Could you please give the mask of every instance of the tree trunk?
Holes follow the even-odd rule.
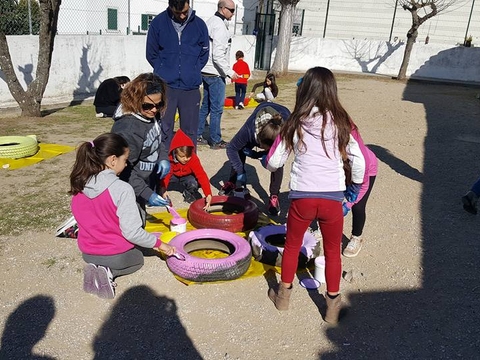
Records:
[[[21,110],[21,115],[26,116],[41,117],[41,102],[48,82],[54,44],[54,40],[57,30],[58,16],[61,0],[40,0],[40,20],[39,43],[39,49],[36,74],[36,78],[28,85],[26,91],[21,86],[14,70],[5,33],[0,33],[0,66],[5,76],[6,81],[13,98],[17,101]]]
[[[406,74],[409,63],[410,57],[413,47],[414,44],[418,35],[418,28],[412,27],[408,33],[407,36],[407,42],[405,48],[404,55],[397,78],[398,80],[402,80],[406,78]]]
[[[296,4],[288,3],[282,4],[282,9],[280,17],[280,24],[277,48],[275,57],[274,62],[270,71],[276,75],[284,75],[288,73],[288,68],[292,30],[293,18],[295,11]]]

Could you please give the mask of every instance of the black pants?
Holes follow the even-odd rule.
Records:
[[[352,206],[352,235],[357,236],[361,236],[363,232],[364,227],[366,220],[366,205],[375,181],[376,177],[371,175],[369,178],[369,187],[367,191],[363,197],[359,202]]]
[[[275,195],[279,195],[280,190],[282,182],[284,170],[283,166],[270,174],[270,183],[269,188],[270,196]],[[233,167],[232,167],[229,179],[229,181],[235,184],[236,180],[237,174]],[[246,161],[246,156],[243,151],[239,151],[238,153],[241,161],[244,166]]]

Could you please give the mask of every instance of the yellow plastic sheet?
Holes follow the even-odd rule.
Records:
[[[14,159],[0,158],[0,168],[10,170],[18,169],[24,167],[29,166],[42,161],[48,159],[52,158],[64,153],[67,153],[74,150],[75,147],[65,145],[51,144],[39,143],[39,150],[34,156],[18,159]]]
[[[161,240],[167,243],[173,239],[177,234],[176,232],[171,232],[169,229],[170,220],[174,217],[167,212],[162,212],[160,213],[151,214],[147,219],[146,230],[150,232],[156,232],[161,233]],[[253,257],[250,265],[245,274],[237,279],[242,279],[260,276],[270,270],[280,273],[280,268],[258,262]],[[219,252],[207,250],[201,254],[194,254],[197,256],[204,258],[219,258],[224,257],[224,254],[217,253]],[[261,212],[257,224],[259,226],[263,226],[274,222]],[[187,285],[198,284],[202,283],[190,281],[174,275],[179,281]],[[187,218],[188,209],[176,209],[180,216]],[[237,234],[247,240],[248,232],[238,232]],[[187,231],[195,229],[187,220]],[[225,282],[223,281],[216,282],[208,282],[213,283]]]

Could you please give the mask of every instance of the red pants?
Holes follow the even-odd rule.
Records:
[[[323,246],[326,264],[325,269],[326,283],[328,292],[334,293],[339,291],[340,280],[341,276],[341,242],[343,234],[343,223],[344,219],[343,215],[341,202],[319,198],[305,198],[303,199],[292,199],[288,214],[286,230],[286,238],[282,262],[281,278],[283,283],[292,283],[298,266],[298,257],[303,241],[304,234],[313,220],[318,219],[319,225],[323,240]]]

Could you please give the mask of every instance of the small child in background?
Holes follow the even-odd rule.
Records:
[[[270,148],[281,129],[285,120],[290,116],[290,111],[285,107],[279,104],[269,103],[266,102],[258,105],[254,111],[248,118],[229,143],[226,152],[232,167],[229,179],[220,190],[219,195],[229,195],[238,187],[246,188],[247,179],[245,169],[246,156],[256,159],[261,159]],[[270,174],[270,176],[268,212],[272,215],[277,216],[280,212],[280,205],[278,197],[282,182],[284,169],[283,166]],[[258,152],[252,148],[258,147],[265,151]]]
[[[244,60],[244,53],[240,50],[235,53],[236,58],[236,62],[233,66],[233,70],[238,74],[238,78],[232,81],[235,85],[235,109],[244,109],[244,102],[246,94],[247,86],[247,82],[251,74],[248,64]]]
[[[212,193],[209,179],[201,164],[200,160],[194,150],[194,145],[191,139],[180,129],[176,131],[172,140],[169,151],[170,171],[165,178],[160,180],[160,193],[165,199],[168,195],[166,191],[170,183],[174,182],[178,182],[184,187],[183,196],[186,203],[191,203],[197,199],[198,195],[199,183],[205,196],[205,204],[204,211],[209,209],[212,199]]]
[[[250,96],[250,98],[255,98],[256,101],[260,102],[265,101],[272,102],[278,95],[278,88],[276,84],[275,75],[269,72],[263,82],[258,83],[253,86]],[[255,95],[255,90],[260,87],[263,87],[262,92]]]
[[[343,212],[345,217],[351,209],[352,211],[352,233],[348,244],[342,254],[347,257],[353,257],[357,256],[361,249],[364,241],[362,235],[366,220],[366,205],[375,181],[378,169],[378,160],[374,153],[365,145],[356,125],[352,122],[352,129],[351,134],[358,144],[365,160],[365,172],[363,181],[357,198],[352,202],[345,201],[343,204]]]
[[[101,298],[113,299],[115,295],[115,286],[114,279],[119,276],[130,274],[140,269],[144,263],[143,253],[138,247],[149,248],[158,248],[170,257],[176,252],[175,248],[163,242],[154,235],[145,231],[142,226],[142,220],[136,204],[135,194],[131,185],[119,179],[118,175],[123,171],[126,166],[129,153],[128,143],[119,134],[107,133],[97,137],[95,140],[81,144],[77,151],[76,160],[70,176],[70,194],[72,195],[71,210],[78,224],[78,246],[86,263],[84,270],[84,291],[95,294]]]

